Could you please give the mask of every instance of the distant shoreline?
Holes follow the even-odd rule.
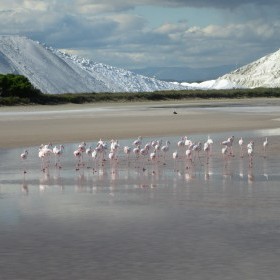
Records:
[[[280,110],[269,112],[270,108],[275,108],[280,105],[280,98],[261,98],[253,99],[208,100],[201,100],[148,102],[130,102],[83,104],[71,104],[51,106],[43,106],[39,105],[33,106],[0,107],[0,125],[1,133],[0,144],[1,148],[35,146],[44,143],[65,143],[85,141],[96,141],[101,138],[106,140],[132,138],[140,135],[145,137],[176,135],[188,135],[198,133],[208,133],[271,128],[279,128]],[[265,112],[259,111],[255,112],[237,111],[228,110],[227,108],[257,107],[269,109]],[[173,114],[174,109],[178,114]]]

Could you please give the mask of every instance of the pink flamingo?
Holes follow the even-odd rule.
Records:
[[[136,161],[139,157],[140,153],[140,145],[137,145],[137,147],[133,149],[133,152],[136,158]]]
[[[142,136],[139,136],[133,143],[134,146],[141,146],[142,142]]]
[[[185,153],[186,155],[186,169],[190,168],[190,164],[192,163],[192,149],[188,148]]]
[[[78,148],[78,149],[73,152],[73,153],[77,160],[76,167],[76,171],[78,171],[81,164],[82,152],[80,148]]]
[[[52,144],[49,144],[45,145],[41,145],[39,149],[38,156],[41,160],[41,171],[45,172],[46,169],[49,168],[50,162],[49,158],[53,151],[51,148]]]
[[[199,142],[193,146],[192,149],[195,153],[195,158],[199,158],[198,159],[200,162],[200,158],[199,154],[202,149],[202,144],[203,143]]]
[[[60,159],[63,153],[64,147],[63,145],[58,146],[60,147],[55,146],[53,149],[53,153],[55,156],[55,166],[59,168],[61,168],[62,167],[60,161]]]
[[[234,156],[233,152],[233,148],[234,136],[229,137],[227,140],[221,142],[221,144],[226,146],[228,147],[229,153],[230,156]]]
[[[161,151],[163,152],[163,159],[164,163],[162,164],[166,165],[165,158],[166,160],[166,155],[169,150],[170,141],[166,141],[166,144],[165,145],[161,147]]]
[[[186,136],[185,136],[181,137],[181,138],[177,143],[177,147],[178,145],[179,152],[182,152],[184,148],[185,144]]]
[[[124,148],[123,149],[125,154],[126,154],[127,161],[129,164],[129,157],[131,153],[131,148],[128,146],[124,146]]]
[[[144,164],[145,158],[148,154],[149,149],[148,146],[143,147],[145,148],[140,149],[139,154],[141,157],[142,167],[143,171],[147,170],[144,168]]]
[[[157,151],[155,148],[154,151],[150,153],[149,157],[152,162],[153,169],[152,173],[155,174],[155,165],[157,161]]]

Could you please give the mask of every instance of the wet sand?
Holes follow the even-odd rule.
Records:
[[[84,141],[93,141],[101,139],[123,139],[136,137],[140,135],[146,137],[176,135],[186,135],[190,134],[263,129],[279,127],[280,111],[280,99],[267,99],[258,99],[222,100],[196,100],[188,101],[113,103],[84,104],[79,105],[36,106],[0,107],[0,127],[1,133],[0,144],[1,148],[16,147],[28,147],[50,142],[55,143],[70,143]],[[260,110],[260,108],[267,108],[267,110]],[[174,109],[178,114],[173,114]]]

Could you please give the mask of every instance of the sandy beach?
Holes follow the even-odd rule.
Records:
[[[280,99],[264,99],[221,100],[199,100],[171,102],[105,103],[75,105],[71,104],[55,106],[34,106],[0,107],[0,125],[1,133],[0,144],[1,148],[34,146],[49,142],[56,143],[66,143],[104,139],[120,139],[131,138],[139,136],[154,136],[185,135],[199,133],[206,133],[274,128],[279,128],[280,111],[279,109]],[[173,114],[174,109],[178,114]]]

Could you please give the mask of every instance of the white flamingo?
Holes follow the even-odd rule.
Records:
[[[172,157],[174,161],[174,172],[176,169],[177,163],[179,156],[177,149],[176,152],[175,150],[172,154]]]
[[[166,155],[169,150],[170,141],[167,140],[165,145],[161,147],[161,151],[163,152],[163,159],[164,163],[162,164],[166,165],[165,158],[166,160]]]
[[[92,167],[90,167],[91,156],[92,158],[93,147],[92,146],[88,146],[90,147],[86,148],[85,153],[87,154],[88,158],[88,166],[87,167],[88,169]]]
[[[177,141],[178,151],[178,156],[181,154],[182,155],[184,151],[185,141],[187,137],[186,136],[182,136],[178,142]]]
[[[44,173],[46,169],[49,168],[50,162],[49,156],[50,158],[50,156],[53,152],[52,148],[51,150],[52,144],[42,145],[44,144],[42,144],[39,149],[38,155],[41,160],[41,169]]]
[[[263,146],[264,158],[266,158],[267,154],[268,138],[266,137],[263,143]]]
[[[117,159],[116,156],[116,155],[115,151],[113,151],[111,150],[108,155],[108,158],[110,159],[111,163],[115,162],[113,161]]]
[[[25,163],[26,159],[27,161],[28,154],[28,150],[24,150],[24,151],[25,152],[21,153],[20,158],[22,159],[23,165],[23,172],[24,174],[27,173]]]
[[[62,167],[60,161],[60,159],[63,153],[64,147],[63,145],[58,146],[60,147],[56,146],[53,149],[53,153],[55,156],[55,165],[56,167],[61,168]]]
[[[253,162],[254,148],[254,143],[255,142],[251,141],[250,142],[247,146],[247,152],[249,159],[249,167],[252,167],[253,166]]]
[[[192,163],[192,149],[188,148],[187,149],[185,153],[186,155],[186,169],[190,168],[190,164]]]
[[[233,148],[234,136],[229,137],[227,140],[221,142],[221,145],[227,146],[228,148],[227,150],[230,156],[234,156],[233,152]]]
[[[211,138],[209,134],[208,137],[208,138],[206,142],[209,146],[209,156],[211,156],[213,151],[213,144],[214,142]]]
[[[203,149],[206,154],[206,164],[209,164],[209,159],[211,148],[210,150],[211,144],[208,143],[208,141],[204,143]]]
[[[150,153],[149,157],[152,163],[153,169],[152,173],[154,174],[156,173],[155,168],[156,170],[156,166],[155,166],[157,162],[157,154],[158,150],[154,149],[154,151]]]
[[[185,137],[185,146],[189,146],[192,141],[186,136]]]
[[[229,148],[227,145],[222,148],[222,154],[226,165],[227,163],[228,158],[229,160]]]
[[[244,141],[242,137],[241,137],[238,142],[240,149],[240,157],[243,158],[244,156]]]
[[[96,147],[95,150],[94,148],[91,155],[94,165],[93,170],[95,170],[97,165],[98,157],[98,153],[99,155],[98,150]]]

